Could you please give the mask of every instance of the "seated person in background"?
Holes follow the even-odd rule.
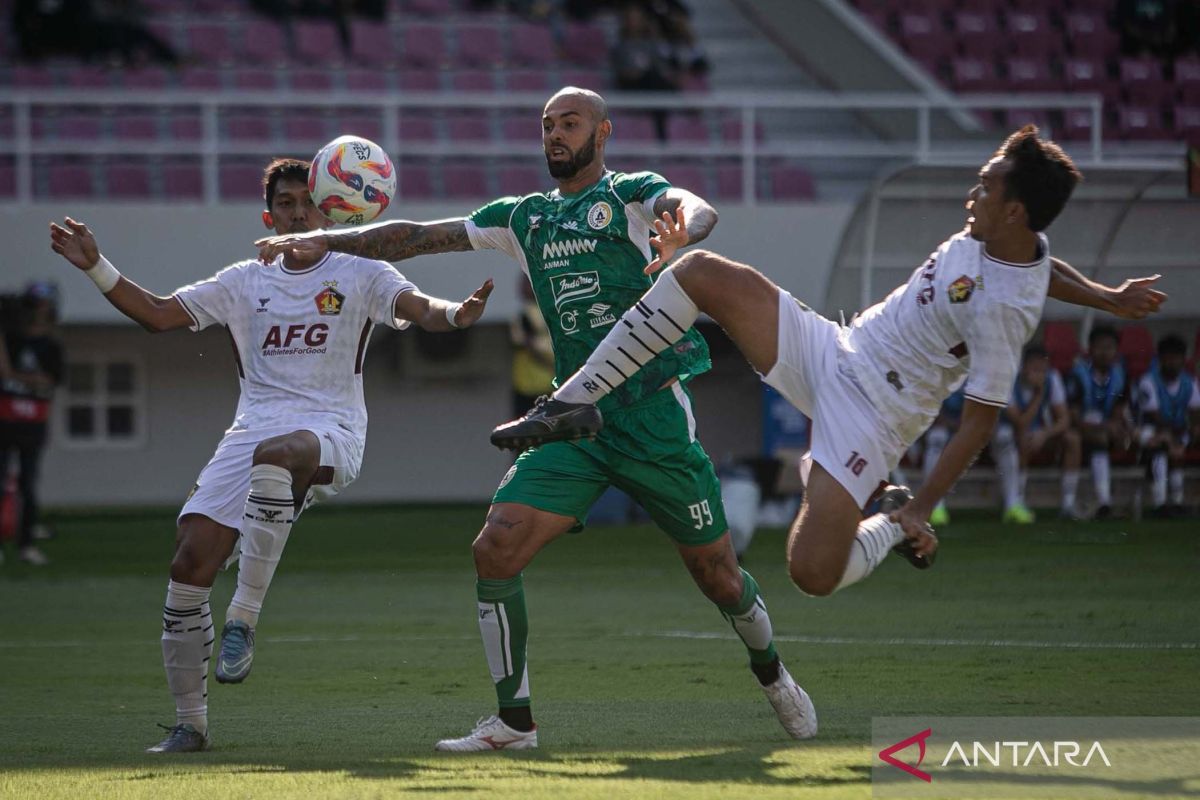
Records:
[[[1060,518],[1075,518],[1075,500],[1081,461],[1081,441],[1079,432],[1071,428],[1065,387],[1060,374],[1050,366],[1047,350],[1038,345],[1031,345],[1024,351],[1021,369],[1014,384],[1012,402],[1001,415],[992,446],[1004,493],[1004,522],[1031,524],[1036,517],[1024,502],[1029,463],[1042,458],[1062,463],[1062,492]]]
[[[1184,478],[1183,467],[1185,450],[1190,440],[1190,433],[1200,421],[1200,389],[1194,376],[1185,369],[1186,344],[1182,338],[1172,334],[1160,339],[1157,348],[1157,357],[1139,383],[1137,393],[1140,422],[1139,441],[1144,451],[1149,454],[1155,516],[1181,516],[1184,500]],[[1167,504],[1168,478],[1170,486],[1170,505]]]
[[[1125,370],[1119,359],[1117,333],[1112,327],[1096,326],[1088,337],[1088,356],[1076,361],[1069,379],[1067,392],[1073,426],[1080,432],[1083,446],[1090,454],[1090,462],[1098,506],[1095,515],[1096,520],[1112,517],[1110,450],[1128,448],[1131,436],[1127,404],[1127,391]]]
[[[961,388],[952,393],[943,403],[937,417],[924,436],[924,452],[922,458],[922,469],[923,481],[927,480],[951,436],[958,428],[962,416],[965,396]],[[935,507],[930,517],[930,524],[936,527],[949,524],[950,517],[944,497]]]

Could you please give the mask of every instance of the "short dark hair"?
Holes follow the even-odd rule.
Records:
[[[1022,360],[1022,364],[1027,363],[1036,358],[1041,359],[1048,359],[1049,355],[1046,348],[1039,344],[1033,344],[1026,347],[1023,352]]]
[[[1093,346],[1097,341],[1104,338],[1108,338],[1119,344],[1119,337],[1116,330],[1110,326],[1100,325],[1093,328],[1089,334],[1088,341],[1089,347]]]
[[[1055,142],[1040,139],[1035,125],[1027,125],[1008,137],[995,155],[1008,159],[1012,165],[1005,177],[1005,198],[1022,202],[1026,210],[1030,229],[1038,233],[1048,227],[1062,210],[1082,176],[1068,155]]]
[[[270,211],[278,181],[282,179],[297,180],[307,184],[310,163],[301,159],[289,158],[276,158],[269,163],[264,171],[262,180],[266,208]]]
[[[1168,334],[1158,341],[1157,348],[1157,356],[1162,357],[1169,355],[1175,355],[1186,356],[1187,350],[1187,344],[1183,338],[1175,334]]]

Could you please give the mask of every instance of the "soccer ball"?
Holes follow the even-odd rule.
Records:
[[[360,224],[372,221],[386,209],[395,195],[397,183],[394,167],[386,152],[378,145],[364,138],[353,136],[341,136],[321,148],[312,161],[308,179],[308,187],[313,201],[325,216],[339,223]]]

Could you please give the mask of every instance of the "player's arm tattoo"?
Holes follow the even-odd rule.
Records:
[[[420,223],[401,220],[325,234],[329,250],[385,261],[399,261],[422,255],[472,250],[472,246],[467,233],[465,219],[459,218],[427,223]]]
[[[689,237],[689,245],[703,240],[711,233],[718,220],[718,215],[715,208],[698,196],[685,190],[673,188],[660,194],[654,204],[654,213],[656,218],[661,218],[663,213],[669,213],[673,218],[681,204],[684,210],[686,227]]]

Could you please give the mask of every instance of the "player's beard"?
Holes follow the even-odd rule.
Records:
[[[557,145],[571,154],[569,160],[556,162],[551,160],[548,152],[546,156],[549,173],[555,179],[569,179],[574,177],[584,168],[591,164],[595,157],[596,150],[594,137],[590,137],[578,152],[572,152],[564,145]]]

